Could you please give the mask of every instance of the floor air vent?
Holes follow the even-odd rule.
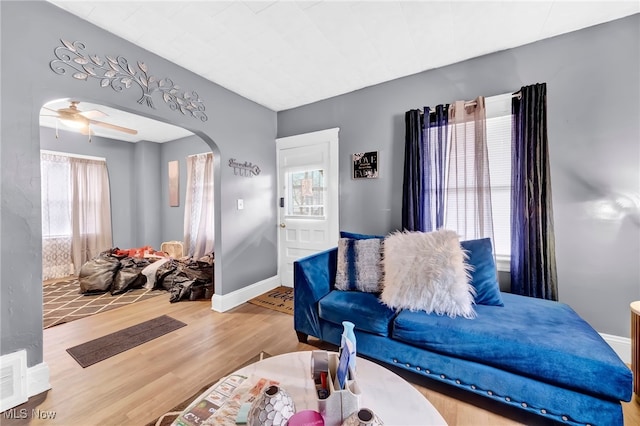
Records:
[[[27,355],[25,349],[17,352],[1,356],[0,359],[0,412],[7,410],[25,402],[28,400],[27,391],[27,369],[26,360]]]

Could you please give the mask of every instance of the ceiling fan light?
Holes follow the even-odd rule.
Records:
[[[72,128],[79,129],[83,128],[87,125],[83,122],[78,120],[66,118],[60,118],[60,122],[65,125]]]

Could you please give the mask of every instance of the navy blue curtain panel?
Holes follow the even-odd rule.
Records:
[[[405,113],[405,142],[402,217],[402,226],[404,230],[428,232],[437,230],[444,226],[446,177],[445,172],[448,159],[447,153],[448,133],[448,105],[438,105],[432,113],[429,107],[425,107],[423,113],[418,110],[410,110]]]
[[[423,193],[424,171],[422,163],[423,150],[422,131],[422,117],[418,109],[405,112],[405,142],[404,165],[403,190],[402,215],[402,226],[404,230],[411,231],[424,231],[424,216]]]
[[[521,88],[520,97],[514,97],[512,101],[512,142],[513,146],[512,169],[512,183],[513,187],[511,203],[512,210],[511,225],[512,234],[511,249],[511,293],[544,299],[558,300],[557,278],[549,160],[547,130],[546,99],[546,82]]]
[[[425,147],[425,167],[429,172],[425,174],[426,181],[425,186],[425,210],[427,231],[434,231],[444,227],[445,213],[445,195],[447,183],[446,171],[449,160],[448,116],[449,104],[443,105],[436,105],[433,115],[428,113],[428,108],[425,109],[425,116],[429,116],[429,120],[425,120],[424,133]]]

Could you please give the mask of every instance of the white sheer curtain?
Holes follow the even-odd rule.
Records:
[[[458,231],[461,240],[466,240],[482,238],[494,238],[491,202],[491,191],[489,169],[489,161],[486,134],[486,117],[484,97],[479,97],[473,102],[457,101],[449,107],[449,123],[451,131],[451,140],[447,183],[446,188],[446,200],[445,228]]]
[[[109,181],[106,161],[70,157],[71,169],[72,242],[73,263],[77,271],[87,261],[104,251],[112,247],[111,209]]]
[[[78,273],[84,263],[112,246],[111,214],[109,181],[105,160],[86,159],[61,154],[41,152],[42,231],[43,241],[43,280],[68,276]]]
[[[184,246],[188,251],[188,255],[197,258],[214,252],[214,191],[213,187],[214,171],[213,153],[204,153],[187,157],[187,179],[184,222]]]
[[[50,153],[41,153],[41,188],[42,210],[42,258],[43,280],[66,277],[74,274],[74,270],[71,253],[71,246],[72,242],[71,233],[70,172],[70,166],[69,157]]]

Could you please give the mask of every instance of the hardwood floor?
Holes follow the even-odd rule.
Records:
[[[52,389],[31,399],[12,412],[19,415],[24,408],[27,419],[8,419],[6,413],[0,415],[0,424],[5,425],[144,425],[160,416],[213,381],[263,350],[273,355],[294,351],[311,350],[324,345],[310,339],[310,344],[298,344],[293,327],[293,316],[249,304],[244,304],[226,313],[212,312],[210,301],[186,301],[170,304],[167,297],[159,296],[128,306],[109,311],[44,330],[44,360],[49,366]],[[399,372],[427,397],[443,416],[449,425],[529,425],[548,424],[536,416],[524,416],[518,411],[511,411],[505,406],[432,382],[416,382],[416,377]],[[187,323],[185,327],[84,369],[66,352],[67,348],[164,314]],[[640,405],[633,401],[624,405],[625,425],[640,425]],[[55,418],[39,419],[32,417],[32,408],[44,418],[48,413],[55,414]]]

